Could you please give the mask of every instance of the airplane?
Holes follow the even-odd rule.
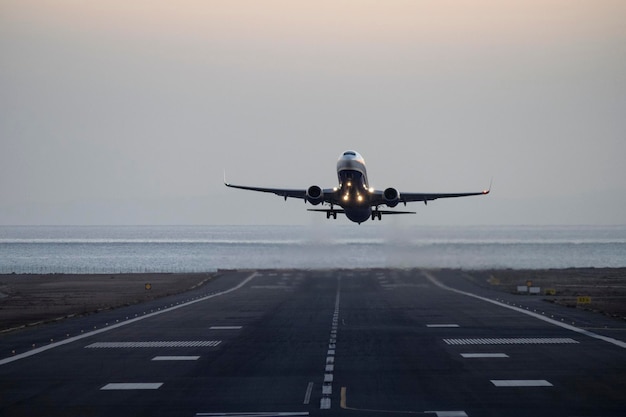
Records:
[[[308,211],[325,212],[327,219],[336,219],[338,214],[345,214],[347,218],[353,222],[360,224],[371,218],[381,220],[383,215],[412,214],[417,212],[409,211],[381,210],[379,206],[396,207],[399,203],[416,202],[423,201],[424,203],[441,198],[463,197],[489,194],[490,188],[479,192],[459,193],[402,193],[392,187],[377,191],[369,186],[364,158],[357,152],[353,150],[347,150],[341,154],[337,162],[338,187],[323,189],[315,184],[306,189],[294,189],[272,188],[238,185],[227,183],[224,173],[224,184],[228,187],[246,190],[271,193],[287,198],[297,198],[316,206],[320,204],[328,204],[331,208],[323,209],[308,209]]]

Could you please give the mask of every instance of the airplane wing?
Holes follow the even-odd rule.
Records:
[[[490,193],[490,189],[488,189],[478,192],[454,193],[421,193],[399,192],[397,202],[399,203],[416,202],[423,201],[425,204],[430,201],[442,198],[451,198],[472,196],[481,195],[485,195]],[[377,205],[388,204],[383,195],[384,191],[376,190],[375,193],[376,197],[372,199],[372,204]]]
[[[282,197],[286,200],[288,198],[294,198],[307,200],[307,189],[294,189],[274,188],[250,186],[231,184],[225,181],[223,182],[227,187],[260,192],[272,193]],[[323,197],[323,202],[331,203],[335,203],[337,199],[335,195],[335,190],[331,189],[322,189]]]
[[[441,198],[450,198],[471,196],[480,195],[484,195],[489,194],[490,190],[484,190],[480,192],[460,193],[400,193],[400,201],[405,202],[410,202],[423,201],[425,202],[435,200]]]
[[[383,215],[404,214],[416,214],[416,212],[414,211],[399,211],[381,210],[377,210],[376,213],[385,214]],[[316,212],[322,212],[329,213],[332,215],[334,213],[345,213],[345,210],[341,209],[307,209],[307,211]]]
[[[254,191],[272,193],[284,197],[285,199],[290,198],[295,198],[306,199],[306,189],[293,189],[271,188],[258,187],[250,186],[236,185],[225,182],[224,184],[228,187]]]

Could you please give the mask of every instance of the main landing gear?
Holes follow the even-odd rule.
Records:
[[[326,216],[329,220],[332,215],[333,219],[337,219],[337,211],[335,211],[333,206],[331,203],[330,208],[327,212],[326,210]]]

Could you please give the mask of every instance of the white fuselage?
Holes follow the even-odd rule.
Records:
[[[358,223],[366,221],[371,215],[370,192],[364,158],[358,153],[354,151],[345,151],[338,160],[337,165],[338,186],[337,191],[339,195],[337,204],[343,208],[347,217],[351,220]]]

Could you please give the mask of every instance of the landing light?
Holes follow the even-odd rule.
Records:
[[[343,201],[347,201],[349,200],[349,196],[347,193],[346,195],[344,195],[343,199],[345,200]]]
[[[361,202],[363,201],[363,197],[360,195],[358,195],[357,198],[358,201]]]

